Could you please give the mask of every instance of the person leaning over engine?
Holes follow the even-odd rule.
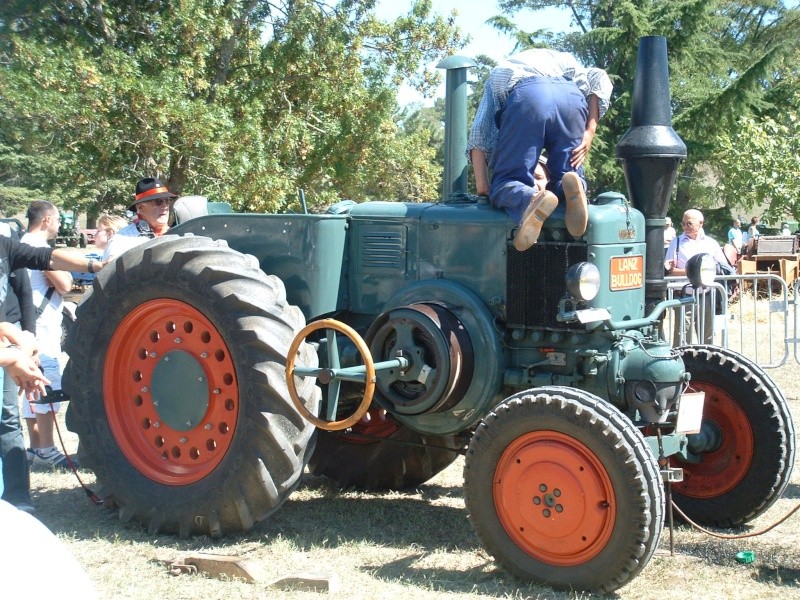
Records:
[[[531,49],[512,56],[491,70],[485,86],[485,91],[470,131],[467,152],[473,166],[478,195],[488,195],[494,206],[504,209],[520,225],[514,240],[515,247],[521,252],[537,242],[543,221],[554,211],[559,199],[566,201],[566,225],[570,234],[577,238],[584,234],[587,226],[586,185],[582,167],[592,144],[598,121],[608,108],[613,87],[606,72],[598,68],[583,68],[572,54],[545,49]],[[550,180],[547,190],[539,189],[533,178],[534,168],[543,149],[547,151]],[[488,177],[488,167],[492,170],[491,183]]]

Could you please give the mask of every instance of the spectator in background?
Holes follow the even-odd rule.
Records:
[[[729,264],[718,242],[705,234],[703,229],[704,217],[700,210],[690,209],[684,213],[682,221],[684,233],[675,238],[668,249],[665,260],[665,268],[670,276],[686,276],[685,268],[687,260],[699,253],[709,253],[719,264]],[[689,344],[691,336],[691,321],[695,320],[695,329],[699,343],[708,344],[712,343],[713,336],[714,303],[707,297],[700,300],[701,315],[696,313],[696,305],[689,305],[685,306],[684,318],[682,323],[678,310],[676,314],[673,336],[673,345],[679,345],[682,339]]]
[[[781,235],[784,236],[791,236],[792,234],[790,230],[787,222],[783,222],[781,226]]]
[[[753,216],[747,231],[747,238],[745,250],[748,259],[750,258],[755,254],[757,237],[758,238],[760,234],[758,228],[759,220],[760,220],[758,216]]]
[[[727,235],[728,243],[733,246],[738,254],[742,254],[743,242],[743,234],[741,228],[741,221],[737,218],[732,221],[732,227],[728,231]]]
[[[4,488],[1,498],[25,512],[34,513],[31,501],[29,468],[19,413],[19,390],[10,372],[3,373],[0,368],[3,384],[2,411],[0,415],[0,461],[2,461],[2,483]],[[9,284],[3,306],[4,320],[19,327],[35,336],[35,323],[36,319],[27,269],[23,267],[10,272],[8,279]],[[12,232],[6,223],[0,223],[0,235],[10,237]]]
[[[673,225],[672,218],[668,216],[665,218],[664,239],[664,246],[665,252],[669,247],[672,241],[676,236],[676,231]]]
[[[750,225],[748,228],[748,234],[750,238],[757,238],[760,234],[758,227],[760,220],[759,216],[752,216]]]
[[[99,250],[104,250],[115,233],[128,226],[128,222],[122,217],[105,213],[98,217],[96,224],[97,229],[94,238],[94,246]]]
[[[143,178],[136,183],[134,202],[128,209],[137,213],[137,218],[133,223],[121,229],[117,233],[110,241],[104,252],[103,261],[112,260],[127,250],[152,238],[162,236],[168,232],[172,203],[177,196],[169,191],[167,187],[157,178]]]
[[[68,460],[55,445],[54,438],[55,415],[60,408],[60,403],[56,401],[61,395],[61,378],[62,368],[59,360],[61,349],[63,296],[72,290],[72,275],[67,271],[51,271],[29,270],[34,305],[37,309],[36,334],[42,371],[51,384],[44,399],[52,398],[49,402],[23,402],[23,416],[26,420],[31,446],[30,455],[34,464],[66,469],[69,465]],[[27,210],[28,231],[20,241],[34,247],[46,247],[57,236],[60,220],[59,212],[53,204],[47,201],[34,201]]]

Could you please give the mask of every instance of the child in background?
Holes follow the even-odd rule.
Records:
[[[99,250],[104,250],[112,236],[122,228],[128,225],[127,221],[123,218],[119,216],[111,215],[104,213],[97,220],[97,230],[94,239],[94,245]]]

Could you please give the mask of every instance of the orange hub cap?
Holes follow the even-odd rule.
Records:
[[[494,501],[499,518],[507,533],[520,548],[537,560],[556,566],[575,566],[594,558],[606,547],[614,528],[616,513],[616,503],[611,479],[597,456],[586,446],[568,435],[553,431],[538,431],[519,436],[503,453],[496,468],[494,483]]]
[[[705,391],[705,399],[703,409],[703,421],[713,423],[720,432],[721,444],[717,450],[703,454],[701,463],[679,463],[684,470],[684,481],[673,485],[675,490],[686,496],[698,498],[713,498],[728,492],[741,482],[749,470],[755,449],[752,429],[748,417],[736,402],[725,392],[712,384],[692,382],[692,391]]]
[[[218,466],[231,444],[240,409],[238,384],[232,357],[219,331],[204,315],[190,305],[174,299],[157,299],[140,305],[123,319],[111,339],[103,372],[103,390],[105,411],[113,435],[125,457],[142,474],[159,483],[167,485],[186,485],[202,479]]]

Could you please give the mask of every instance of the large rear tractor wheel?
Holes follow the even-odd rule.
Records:
[[[470,520],[484,546],[507,570],[523,579],[557,588],[609,592],[626,584],[645,567],[657,546],[663,525],[664,493],[656,460],[641,434],[623,414],[598,397],[572,388],[545,387],[514,394],[495,408],[477,428],[468,449],[465,467],[465,500]]]
[[[689,391],[703,391],[705,399],[701,434],[689,438],[689,450],[700,456],[701,461],[691,463],[673,459],[673,465],[684,469],[684,481],[673,485],[673,499],[689,518],[701,524],[722,527],[738,526],[762,514],[781,496],[789,482],[795,458],[795,435],[792,418],[786,399],[771,378],[757,365],[739,354],[726,349],[704,346],[689,346],[682,349],[686,369],[691,375]]]
[[[397,422],[382,409],[373,408],[361,420],[348,430],[339,432],[320,432],[309,466],[312,473],[329,477],[342,487],[366,490],[401,490],[415,487],[430,479],[450,465],[460,454],[459,436],[437,436],[421,434]]]
[[[315,428],[302,418],[290,400],[283,372],[291,339],[305,325],[301,310],[286,303],[284,284],[277,277],[264,275],[254,257],[231,250],[225,243],[199,237],[166,236],[127,251],[97,276],[78,309],[78,318],[65,347],[70,357],[63,384],[72,397],[67,415],[69,428],[79,434],[82,464],[96,472],[101,496],[112,498],[122,520],[143,522],[151,532],[218,535],[246,530],[278,508],[298,484],[313,447]],[[316,413],[320,393],[312,381],[297,380],[297,392],[309,412]],[[297,365],[315,367],[317,358],[310,346],[302,345],[296,358]]]

